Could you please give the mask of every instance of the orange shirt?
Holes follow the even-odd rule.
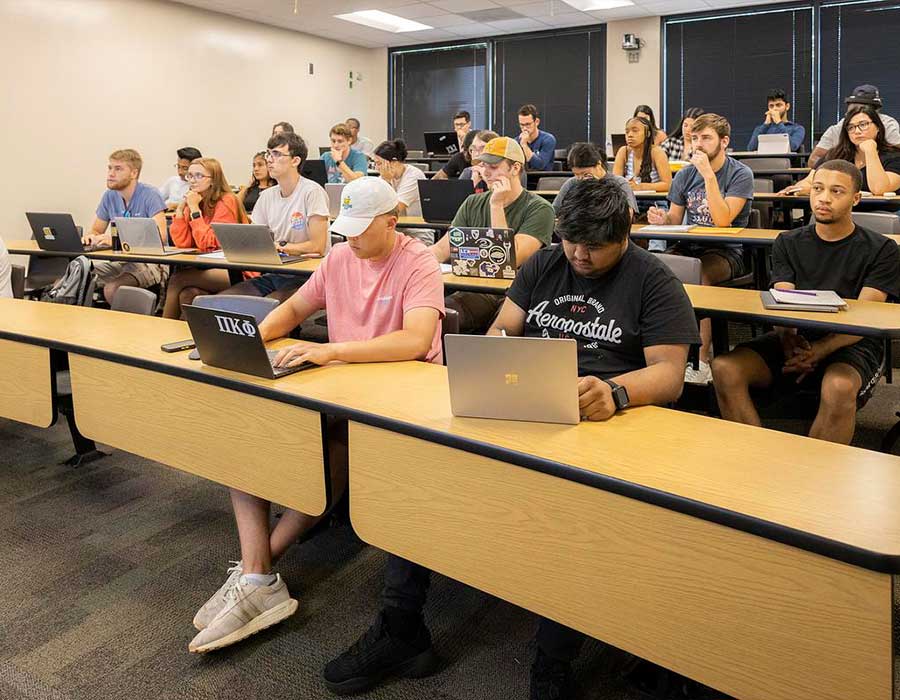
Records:
[[[212,228],[211,223],[238,223],[238,202],[236,196],[228,192],[216,205],[210,217],[204,215],[196,219],[190,219],[190,209],[184,205],[182,216],[174,219],[170,227],[169,233],[176,247],[185,248],[197,248],[204,252],[209,252],[221,248]]]

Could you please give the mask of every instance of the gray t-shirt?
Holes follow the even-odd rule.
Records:
[[[623,191],[627,198],[629,205],[633,212],[638,213],[638,206],[636,198],[632,189],[628,182],[625,178],[609,173],[604,177],[611,180]],[[552,204],[557,214],[565,197],[568,192],[578,179],[575,177],[571,177],[562,185]]]
[[[667,199],[673,204],[685,207],[686,223],[693,226],[715,227],[709,207],[704,179],[695,166],[689,165],[677,172],[672,182]],[[732,197],[745,198],[746,202],[731,224],[734,227],[746,227],[749,221],[749,214],[753,197],[753,173],[748,166],[728,156],[723,165],[716,173],[718,186],[723,198]]]
[[[844,121],[842,118],[838,123],[830,126],[824,133],[815,147],[829,151],[837,145],[843,125]],[[888,143],[894,145],[900,145],[900,126],[895,118],[882,113],[878,113],[885,127],[885,138]]]

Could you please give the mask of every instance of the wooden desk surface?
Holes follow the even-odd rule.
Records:
[[[785,195],[769,192],[754,192],[753,201],[758,202],[770,202],[809,208],[810,204],[809,195]],[[900,197],[864,196],[856,207],[860,209],[884,208],[892,210],[900,208]],[[669,192],[635,191],[636,198],[654,201],[662,201],[667,199]]]
[[[158,346],[189,335],[183,322],[87,308],[0,299],[0,337],[56,347],[69,351],[187,377],[324,412],[333,412],[366,423],[509,462],[716,522],[877,571],[900,573],[900,457],[655,407],[632,409],[607,422],[569,426],[460,418],[451,415],[445,368],[424,363],[394,363],[321,367],[274,381],[202,366],[187,359],[187,353],[165,354]]]

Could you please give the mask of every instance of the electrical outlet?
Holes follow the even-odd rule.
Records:
[[[314,75],[314,65],[313,63],[309,63],[308,65],[308,69],[309,75]]]

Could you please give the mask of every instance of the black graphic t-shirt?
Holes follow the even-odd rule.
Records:
[[[577,275],[570,266],[561,245],[537,251],[520,269],[507,294],[508,298],[526,312],[524,335],[528,337],[573,338],[578,342],[579,374],[608,378],[646,367],[643,348],[656,345],[699,344],[700,340],[693,309],[681,283],[662,261],[631,242],[623,257],[614,268],[600,278],[588,278]]]

